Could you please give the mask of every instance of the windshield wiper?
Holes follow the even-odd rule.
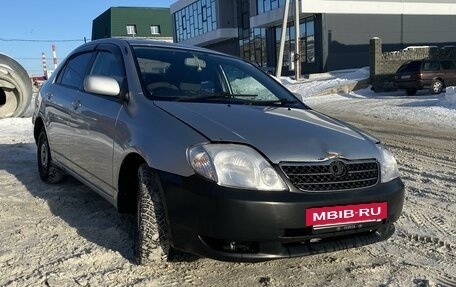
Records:
[[[259,96],[256,94],[230,94],[231,97],[234,98],[238,97],[241,98],[254,98]]]
[[[225,92],[214,94],[199,94],[191,96],[182,96],[172,99],[177,102],[187,102],[210,101],[225,101],[228,103],[237,103],[247,105],[259,105],[263,106],[272,105],[285,105],[289,104],[291,105],[300,103],[296,100],[281,99],[264,101],[260,100],[255,100],[254,98],[259,96],[255,94],[232,94]],[[249,97],[251,99],[245,99]]]
[[[253,101],[246,104],[249,104],[266,105],[284,105],[291,104],[289,105],[297,104],[300,102],[296,100],[280,99],[276,99],[278,100],[259,101]]]
[[[251,94],[231,94],[227,92],[223,92],[219,93],[206,93],[197,95],[189,96],[183,96],[175,99],[175,101],[179,101],[190,102],[204,100],[218,100],[237,101],[245,101],[242,99],[237,99],[240,98],[253,98],[258,96],[259,95]]]
[[[230,99],[230,98],[220,94],[202,94],[204,95],[190,96],[184,96],[176,98],[175,101],[180,102],[191,102],[205,100],[218,100],[223,99],[227,100]]]

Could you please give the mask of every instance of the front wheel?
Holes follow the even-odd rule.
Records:
[[[442,92],[444,85],[442,81],[438,79],[435,79],[432,84],[432,86],[431,90],[433,94],[440,94]]]
[[[146,265],[152,262],[163,262],[168,261],[171,247],[169,241],[168,227],[165,210],[162,199],[162,187],[157,173],[146,164],[142,164],[138,170],[138,193],[137,197],[135,241],[135,257],[137,264]]]
[[[53,163],[48,141],[46,133],[43,128],[40,133],[38,138],[37,149],[37,158],[39,175],[42,181],[49,183],[57,183],[61,181],[64,175],[63,171]]]

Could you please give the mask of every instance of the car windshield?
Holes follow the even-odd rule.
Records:
[[[261,105],[305,107],[296,97],[273,78],[252,65],[240,59],[216,54],[187,50],[145,46],[133,46],[145,90],[150,98],[154,100],[225,103],[251,105]]]

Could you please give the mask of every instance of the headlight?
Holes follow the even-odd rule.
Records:
[[[382,145],[378,145],[378,146],[380,153],[381,175],[381,182],[383,183],[388,182],[400,176],[396,161],[393,155],[384,147]]]
[[[274,191],[286,190],[287,187],[275,170],[271,166],[258,152],[248,146],[232,144],[204,144],[190,147],[187,152],[187,157],[190,164],[197,173],[223,186],[250,189]]]

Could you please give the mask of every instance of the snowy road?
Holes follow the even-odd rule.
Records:
[[[0,119],[0,286],[456,286],[456,175],[456,129],[445,126],[418,125],[405,119],[399,123],[395,120],[372,115],[361,110],[364,102],[344,106],[334,100],[314,101],[312,107],[350,122],[370,132],[381,139],[396,155],[407,191],[404,213],[396,225],[397,232],[390,240],[361,248],[307,257],[252,264],[220,262],[208,259],[184,258],[178,261],[153,267],[134,266],[131,262],[132,257],[131,218],[117,213],[108,203],[84,186],[71,179],[60,185],[48,185],[40,182],[36,168],[36,155],[30,119]]]

